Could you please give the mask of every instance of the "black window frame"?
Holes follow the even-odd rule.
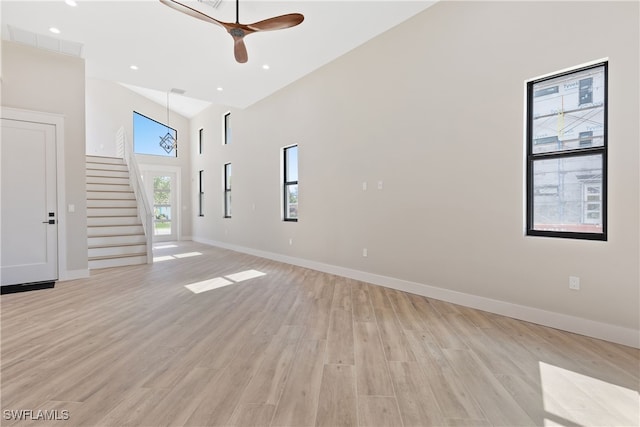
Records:
[[[608,226],[607,215],[608,183],[608,110],[608,61],[604,61],[570,70],[527,82],[526,145],[526,235],[531,236],[607,241],[608,237],[607,230]],[[536,140],[533,139],[533,110],[535,94],[534,86],[538,83],[601,67],[603,68],[604,82],[603,112],[604,116],[603,123],[603,146],[580,146],[579,148],[538,153],[534,153],[533,149]],[[536,161],[573,158],[597,155],[602,156],[601,206],[602,224],[602,232],[558,231],[534,229],[534,165]],[[582,105],[581,98],[578,105]]]
[[[288,187],[294,185],[298,185],[298,180],[289,180],[288,173],[287,151],[295,147],[297,151],[299,145],[295,144],[282,148],[283,158],[283,220],[289,222],[298,222],[298,215],[294,218],[289,216],[288,208]],[[299,196],[299,185],[298,187],[298,198]]]
[[[232,172],[231,163],[226,163],[223,168],[224,178],[224,203],[223,201],[224,207],[224,218],[232,218],[231,211],[231,174]]]
[[[199,170],[198,176],[199,182],[199,211],[198,216],[200,217],[204,217],[204,195],[203,180],[204,170]]]
[[[228,112],[224,114],[223,119],[223,145],[227,145],[231,144],[231,135],[230,128],[231,130],[230,122],[231,112]]]
[[[202,128],[200,128],[198,132],[198,154],[203,154],[203,135],[204,129]]]

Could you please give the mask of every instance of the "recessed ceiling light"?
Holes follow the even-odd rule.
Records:
[[[70,6],[75,7],[77,6],[77,2],[74,0],[65,0],[65,3]]]
[[[271,69],[269,68],[271,67],[267,64],[265,64],[261,67],[265,70]]]
[[[217,87],[217,91],[223,91],[223,88],[221,87]]]
[[[50,30],[49,31],[55,34],[60,34],[61,32],[58,28],[52,27],[48,29]]]
[[[132,65],[131,64],[130,69],[134,70],[138,70],[139,69],[138,66],[134,65]]]

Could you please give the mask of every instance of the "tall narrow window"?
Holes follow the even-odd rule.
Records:
[[[204,195],[203,182],[203,178],[204,170],[200,170],[199,173],[199,216],[204,216]]]
[[[284,175],[283,179],[284,185],[283,187],[284,191],[283,197],[284,203],[284,210],[283,219],[286,221],[298,221],[298,145],[293,146],[285,147],[283,150],[283,166]]]
[[[198,134],[198,153],[201,154],[203,153],[203,128],[200,128]]]
[[[607,240],[607,77],[608,63],[604,62],[598,64],[528,82],[527,88],[527,235],[599,240]]]
[[[226,145],[231,143],[231,114],[232,113],[228,112],[224,114],[223,123],[223,127],[224,131],[223,136],[223,144]]]
[[[224,218],[231,218],[231,163],[224,164]]]

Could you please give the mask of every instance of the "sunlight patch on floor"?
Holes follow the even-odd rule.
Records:
[[[198,252],[188,252],[190,253],[175,254],[174,257],[179,259],[202,255],[202,253]]]
[[[184,286],[191,291],[196,294],[230,285],[235,283],[226,279],[219,277],[208,280],[202,281],[187,285]]]
[[[174,244],[167,244],[163,245],[153,246],[153,249],[162,249],[177,248],[178,246]]]
[[[190,257],[204,255],[200,252],[188,252],[188,253],[160,256],[154,257],[153,260],[155,262],[159,262],[177,259],[187,258]]]
[[[220,288],[226,286],[266,275],[267,274],[256,270],[248,270],[232,274],[222,277],[218,277],[186,285],[184,287],[197,294],[207,291]]]
[[[570,426],[614,425],[618,426],[627,425],[637,425],[640,418],[640,397],[638,391],[630,389],[595,378],[549,364],[540,361],[539,366],[544,410],[549,415],[545,420],[545,426],[565,425]]]
[[[245,271],[225,276],[225,278],[226,278],[235,282],[239,282],[266,275],[267,274],[256,270],[247,270]]]

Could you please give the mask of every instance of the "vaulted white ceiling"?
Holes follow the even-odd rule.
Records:
[[[72,54],[78,53],[86,59],[86,77],[116,81],[161,104],[166,104],[167,94],[173,88],[184,90],[184,95],[170,94],[170,108],[190,118],[211,103],[242,108],[247,107],[425,9],[436,2],[419,0],[406,1],[390,0],[311,1],[303,0],[275,1],[264,0],[240,1],[240,23],[251,23],[275,16],[295,12],[304,14],[305,20],[298,27],[249,35],[245,40],[250,61],[242,65],[234,61],[232,37],[221,28],[175,11],[156,0],[121,1],[113,0],[76,0],[77,6],[68,6],[64,0],[34,1],[29,0],[11,1],[2,0],[1,4],[2,38],[22,42],[37,41],[46,48],[58,45],[62,50]],[[215,9],[211,0],[202,2],[183,0],[187,4],[221,21],[235,22],[235,0],[222,0]],[[60,34],[50,33],[51,26],[60,29]]]

